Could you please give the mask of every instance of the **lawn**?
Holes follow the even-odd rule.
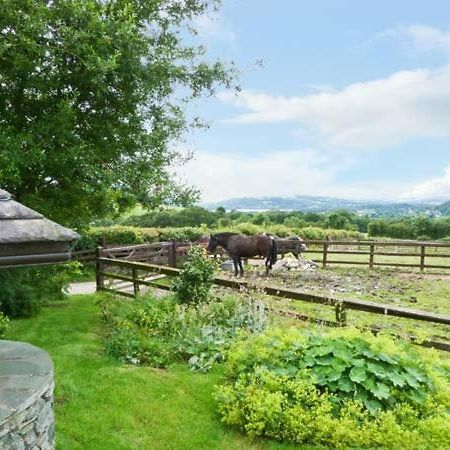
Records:
[[[57,448],[90,450],[141,449],[151,450],[164,449],[268,449],[289,449],[306,447],[291,446],[265,440],[251,440],[243,435],[224,426],[215,413],[215,405],[212,395],[214,387],[221,379],[221,367],[208,374],[193,373],[186,366],[178,365],[162,370],[124,365],[104,355],[102,347],[102,327],[96,295],[71,297],[63,303],[57,303],[45,308],[35,319],[15,320],[5,338],[29,342],[47,350],[54,361],[56,382],[55,403]]]

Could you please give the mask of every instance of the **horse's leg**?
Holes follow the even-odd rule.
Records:
[[[268,256],[265,261],[266,272],[265,270],[266,277],[269,273],[270,257],[271,256]]]
[[[242,260],[239,256],[238,260],[240,269],[240,275],[242,276],[244,275],[244,271],[242,261]]]
[[[234,273],[234,274],[237,278],[238,274],[238,268],[239,258],[237,257],[233,257]]]
[[[292,252],[292,253],[297,260],[299,259],[299,253],[297,252]]]

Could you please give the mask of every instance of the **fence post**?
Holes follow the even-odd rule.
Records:
[[[138,273],[137,269],[133,268],[132,270],[133,286],[134,291],[134,295],[136,298],[139,294],[140,290],[139,280],[138,277]]]
[[[421,245],[421,249],[420,264],[420,271],[423,272],[425,267],[425,252],[426,248],[425,245]]]
[[[104,276],[102,275],[103,269],[103,263],[99,260],[102,256],[102,252],[103,248],[100,246],[96,248],[96,290],[99,291],[103,289],[104,287]]]
[[[327,260],[328,244],[329,246],[328,241],[325,241],[323,244],[323,256],[322,267],[324,270],[327,266]]]
[[[347,316],[345,307],[343,303],[342,302],[338,302],[335,306],[336,322],[340,325],[338,326],[345,327],[347,324]]]
[[[371,243],[370,248],[369,266],[370,270],[371,269],[373,268],[374,262],[374,251],[375,245]]]
[[[169,267],[176,267],[176,242],[177,241],[173,240],[170,245],[169,248],[168,259],[168,263]]]

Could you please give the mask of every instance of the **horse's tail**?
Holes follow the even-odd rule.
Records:
[[[276,263],[278,254],[277,246],[275,238],[272,236],[270,236],[271,242],[272,243],[271,247],[270,256],[270,260],[272,265]]]

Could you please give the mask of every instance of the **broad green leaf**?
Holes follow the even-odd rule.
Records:
[[[390,391],[389,387],[385,384],[381,382],[377,382],[374,388],[373,388],[369,391],[376,397],[381,400],[389,398],[390,394]]]
[[[407,393],[408,398],[409,398],[415,402],[420,404],[424,402],[427,396],[424,392],[418,389],[412,389],[411,391]]]
[[[363,402],[368,411],[373,414],[382,409],[382,405],[379,401],[375,400],[365,400]]]
[[[320,365],[332,365],[334,359],[332,355],[326,354],[328,355],[316,357],[315,359],[317,364]]]
[[[354,391],[355,387],[354,383],[347,377],[345,376],[339,379],[338,384],[339,389],[343,391],[344,392],[350,392]]]
[[[392,382],[394,386],[403,387],[406,383],[405,377],[401,374],[400,373],[391,371],[387,373],[387,378]]]
[[[349,378],[354,382],[358,383],[362,383],[367,378],[367,374],[365,368],[361,367],[353,367],[350,372],[349,374]]]
[[[385,369],[382,365],[368,362],[370,363],[367,364],[367,370],[374,374],[379,378],[385,378],[387,377],[387,373]]]
[[[341,359],[335,358],[334,357],[332,364],[333,369],[340,373],[344,371],[345,370],[347,366],[346,362],[342,361]]]
[[[396,365],[398,364],[396,360],[392,357],[384,353],[380,353],[378,356],[379,359],[390,364]]]

